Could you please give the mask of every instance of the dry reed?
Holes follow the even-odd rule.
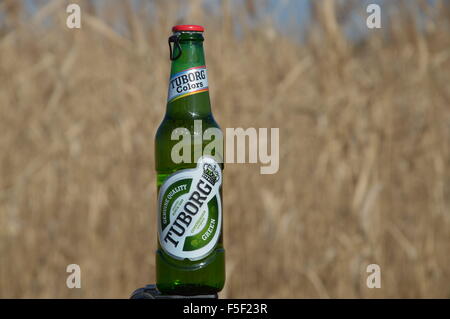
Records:
[[[101,297],[127,297],[134,289],[154,281],[155,215],[155,183],[153,137],[164,112],[169,68],[167,41],[171,26],[182,21],[206,25],[206,50],[214,114],[222,127],[280,127],[280,171],[274,175],[260,175],[258,165],[231,164],[226,167],[224,181],[225,243],[227,251],[227,284],[221,296],[237,298],[392,297],[450,297],[450,28],[450,9],[443,0],[435,8],[419,2],[425,15],[433,16],[419,33],[415,26],[417,15],[399,5],[382,30],[371,32],[366,39],[354,43],[344,36],[337,1],[315,1],[313,21],[303,45],[278,32],[269,21],[255,19],[255,2],[249,1],[233,6],[225,0],[219,13],[206,12],[201,1],[190,1],[184,20],[179,18],[177,1],[151,1],[151,16],[142,8],[134,11],[127,1],[115,1],[100,13],[93,7],[83,13],[82,30],[65,29],[65,2],[49,1],[28,20],[21,15],[20,1],[2,1],[0,11],[5,16],[0,31],[0,297]],[[82,289],[66,288],[66,264],[78,263],[82,270]],[[366,288],[366,265],[374,263],[382,266],[382,289]],[[122,21],[122,33],[112,27],[117,20]],[[236,35],[233,24],[240,23],[240,35]],[[80,2],[85,9],[90,2]]]

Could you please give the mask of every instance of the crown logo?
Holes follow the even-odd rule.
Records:
[[[219,174],[215,166],[207,163],[203,165],[203,172],[202,177],[208,181],[208,182],[214,186],[215,184],[219,179]]]

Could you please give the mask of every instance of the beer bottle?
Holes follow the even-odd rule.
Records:
[[[156,133],[155,146],[155,160],[157,175],[158,201],[157,219],[158,231],[158,246],[156,254],[156,282],[158,290],[165,294],[188,295],[211,294],[218,292],[223,288],[225,279],[225,253],[222,242],[222,191],[223,149],[216,149],[209,155],[204,155],[205,146],[209,141],[202,138],[206,130],[211,129],[221,132],[211,112],[208,82],[203,47],[203,27],[194,25],[179,25],[172,28],[173,34],[169,39],[170,57],[172,61],[166,114]],[[189,143],[180,153],[174,149],[181,141],[173,136],[186,138]],[[182,152],[182,159],[176,158]]]

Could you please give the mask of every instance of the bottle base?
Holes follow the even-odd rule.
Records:
[[[166,254],[162,250],[158,250],[156,256],[157,280],[156,284],[157,288],[161,293],[169,295],[179,295],[186,296],[215,294],[221,291],[224,285],[225,279],[225,252],[223,248],[218,248],[209,256],[203,260],[195,262],[189,261],[190,262],[175,260]]]
[[[218,293],[221,289],[217,289],[216,287],[211,287],[195,285],[183,285],[172,287],[164,285],[157,284],[157,288],[162,294],[169,295],[191,296],[202,295],[214,295]]]

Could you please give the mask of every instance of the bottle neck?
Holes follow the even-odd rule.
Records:
[[[174,42],[172,55],[177,58],[172,61],[169,85],[169,94],[167,106],[166,115],[175,118],[202,118],[211,114],[210,99],[209,95],[203,44],[203,37],[201,33],[197,32],[180,32],[178,40],[179,46]]]

